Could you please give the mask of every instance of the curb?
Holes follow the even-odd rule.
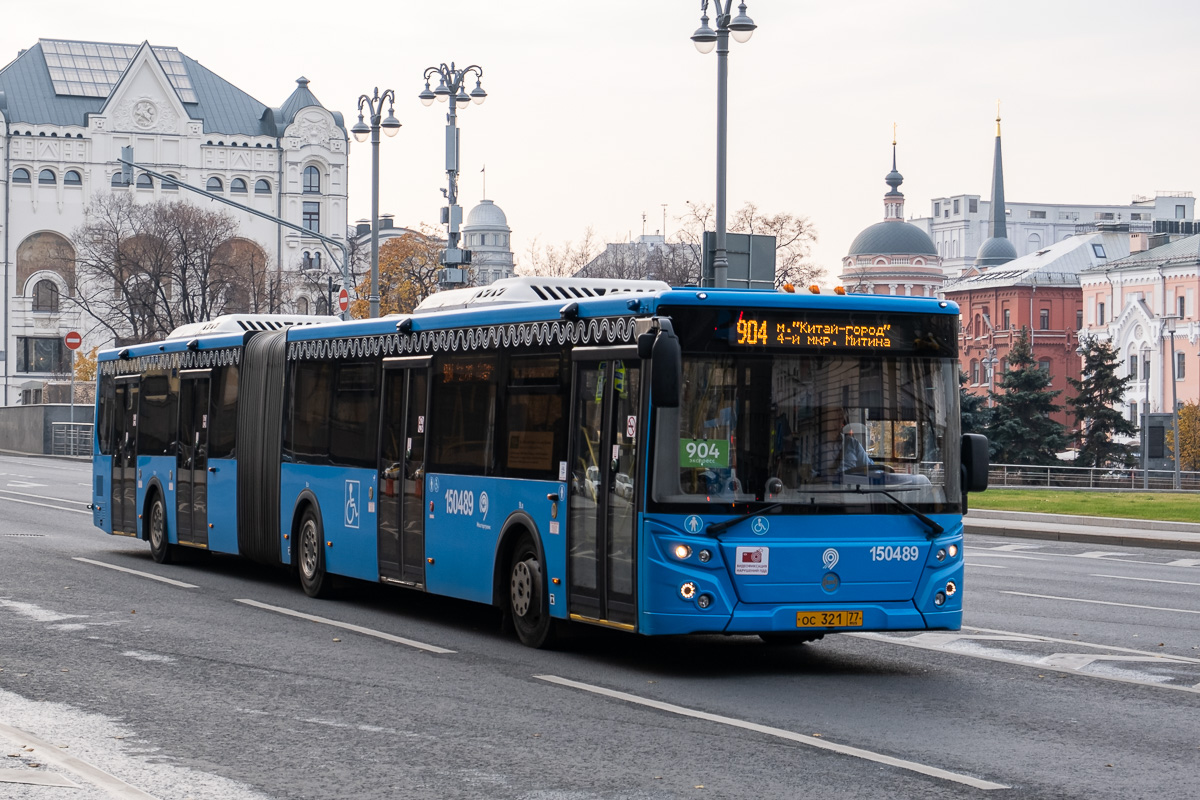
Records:
[[[1146,520],[1130,518],[1097,517],[1046,513],[1003,511],[983,509],[969,511],[967,518],[976,520],[1031,523],[1038,523],[1046,525],[1134,529],[1145,531],[1166,531],[1190,534],[1200,537],[1200,523],[1193,523],[1174,521]],[[1196,512],[1200,515],[1200,501]]]
[[[1173,538],[1158,532],[1154,535],[1137,536],[1125,534],[1120,528],[1113,528],[1108,531],[1081,526],[1031,527],[1018,527],[999,521],[972,520],[964,519],[964,533],[970,535],[981,535],[1095,544],[1123,547],[1140,547],[1171,550],[1200,551],[1200,537],[1178,536]]]

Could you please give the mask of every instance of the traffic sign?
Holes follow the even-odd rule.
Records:
[[[338,293],[338,306],[340,311],[346,311],[348,307],[349,301],[348,291],[343,286]]]
[[[75,331],[71,331],[66,334],[64,338],[66,347],[73,351],[79,348],[82,343],[81,335]]]

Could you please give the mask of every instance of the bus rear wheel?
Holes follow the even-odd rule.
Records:
[[[529,534],[522,534],[513,553],[510,565],[509,596],[513,625],[521,642],[529,647],[542,648],[552,644],[553,622],[548,609],[548,597],[542,568],[534,541]]]
[[[301,587],[308,596],[315,598],[328,597],[331,591],[332,580],[325,570],[323,530],[319,514],[309,505],[302,514],[297,537],[296,552]]]
[[[149,543],[152,557],[158,563],[164,564],[169,563],[173,560],[174,548],[169,542],[164,502],[161,495],[156,494],[150,505],[147,524],[148,530],[147,536]]]

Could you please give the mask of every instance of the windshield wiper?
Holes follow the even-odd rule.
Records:
[[[887,489],[877,488],[864,489],[860,484],[852,490],[846,489],[847,492],[852,491],[856,493],[879,494],[886,496],[900,507],[918,519],[930,528],[931,533],[927,538],[931,539],[935,536],[944,532],[944,528],[937,522],[893,495]]]
[[[722,522],[708,525],[706,529],[706,534],[714,537],[729,528],[753,517],[772,512],[782,507],[784,503],[774,503],[761,508],[747,513],[739,517]]]

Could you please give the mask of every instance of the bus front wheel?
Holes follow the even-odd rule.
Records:
[[[148,514],[148,537],[152,557],[157,563],[166,564],[172,561],[174,553],[174,547],[169,542],[164,502],[160,494],[155,494],[150,506]]]
[[[330,593],[332,578],[325,572],[323,530],[319,514],[309,505],[302,514],[297,537],[297,548],[298,570],[302,589],[308,596],[316,598],[327,597]]]
[[[553,621],[549,614],[547,594],[541,565],[533,538],[528,534],[523,534],[513,552],[510,569],[510,608],[514,627],[521,642],[529,647],[540,648],[551,645]]]

